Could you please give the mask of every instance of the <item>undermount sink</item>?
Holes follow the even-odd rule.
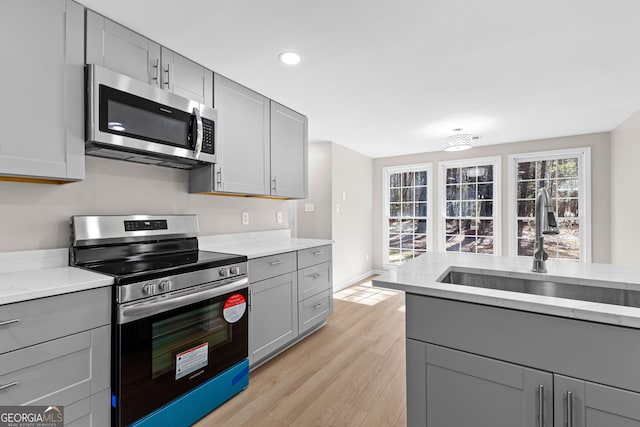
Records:
[[[509,273],[497,271],[491,274],[483,272],[474,272],[469,269],[452,269],[437,281],[444,283],[530,294],[585,301],[633,307],[640,307],[640,291],[599,286],[599,282],[595,281],[579,280],[584,284],[579,284],[554,281],[532,276],[527,278],[510,276]]]

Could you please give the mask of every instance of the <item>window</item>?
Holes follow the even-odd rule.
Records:
[[[431,223],[431,194],[432,168],[430,164],[384,168],[384,217],[383,234],[385,240],[383,246],[383,256],[384,264],[397,264],[420,255],[431,249],[432,242]]]
[[[439,230],[442,236],[439,240],[439,250],[451,252],[479,253],[500,255],[501,251],[500,232],[500,157],[440,162],[440,201]]]
[[[509,206],[510,218],[514,218],[510,224],[510,253],[519,256],[532,256],[535,242],[535,200],[538,188],[546,187],[550,194],[552,206],[557,218],[560,234],[544,236],[545,250],[551,259],[559,259],[588,262],[590,258],[590,243],[587,241],[590,227],[587,214],[590,210],[588,204],[587,169],[590,162],[590,148],[579,148],[581,149],[563,150],[550,152],[519,154],[510,157],[511,179],[510,199]]]

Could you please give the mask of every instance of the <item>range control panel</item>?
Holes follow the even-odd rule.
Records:
[[[167,220],[125,220],[124,225],[125,231],[135,231],[158,230],[164,230],[168,229]]]

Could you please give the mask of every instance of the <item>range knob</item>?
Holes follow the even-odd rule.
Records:
[[[142,291],[143,295],[150,296],[148,295],[152,295],[156,293],[156,285],[152,283],[148,283],[143,286]]]
[[[222,277],[228,277],[229,275],[229,269],[225,267],[223,267],[219,269],[219,275]]]
[[[240,269],[239,266],[231,266],[230,268],[230,272],[232,275],[236,275],[240,273]]]
[[[171,290],[172,286],[172,284],[170,280],[162,280],[159,284],[159,288],[160,292],[166,292]]]

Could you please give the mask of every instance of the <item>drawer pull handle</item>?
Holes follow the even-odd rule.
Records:
[[[317,273],[315,273],[310,276],[314,279],[318,279],[317,278],[321,277],[321,274]]]
[[[3,326],[11,324],[20,322],[20,320],[18,319],[11,319],[13,320],[1,321],[0,322],[0,326]]]
[[[313,310],[316,311],[323,305],[321,303],[317,303],[319,304],[315,304],[313,307]]]
[[[542,384],[538,385],[538,409],[539,419],[538,426],[540,427],[544,427],[544,387]]]
[[[316,251],[312,253],[314,254],[313,255],[317,256],[318,255],[324,254],[324,251]]]
[[[272,266],[274,266],[284,263],[284,261],[278,260],[279,261],[274,261],[269,264]]]
[[[0,391],[2,391],[18,385],[20,383],[16,382],[13,382],[5,385],[1,385],[0,387]]]
[[[571,391],[567,391],[566,397],[567,403],[567,426],[569,427],[573,427],[573,395]]]

